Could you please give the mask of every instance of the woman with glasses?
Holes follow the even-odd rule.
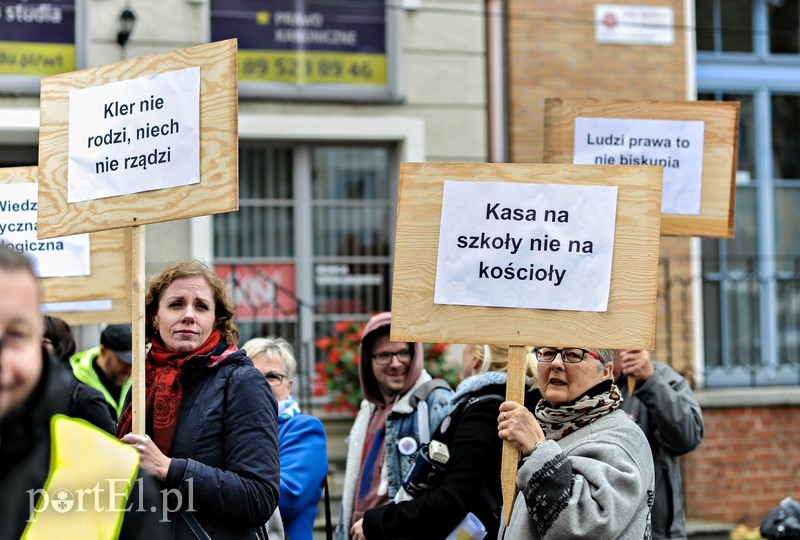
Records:
[[[278,440],[280,452],[280,492],[279,509],[286,537],[293,539],[312,539],[314,519],[317,513],[317,506],[322,494],[322,486],[328,470],[327,459],[326,438],[322,422],[313,416],[302,414],[295,398],[290,396],[297,365],[291,345],[283,338],[268,337],[264,338],[254,338],[246,342],[243,347],[255,366],[266,378],[278,403]]]
[[[651,452],[645,434],[619,408],[621,396],[613,380],[614,349],[536,347],[537,371],[542,398],[532,412],[520,404],[508,401],[501,404],[498,419],[499,436],[513,444],[522,454],[523,460],[517,474],[518,493],[508,528],[501,526],[499,538],[503,540],[573,538],[650,539],[650,517],[654,488],[654,472]]]

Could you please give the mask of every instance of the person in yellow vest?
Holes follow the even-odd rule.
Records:
[[[0,540],[74,538],[103,540],[121,538],[162,538],[165,534],[158,529],[160,501],[151,479],[138,481],[139,460],[138,453],[95,426],[63,415],[69,408],[70,374],[58,368],[43,346],[43,321],[39,307],[40,293],[32,264],[25,256],[0,244],[0,495]],[[140,511],[123,512],[124,507],[133,503],[131,509]]]
[[[124,407],[125,399],[132,383],[130,376],[132,367],[132,339],[131,324],[110,324],[101,332],[100,345],[78,353],[73,356],[70,361],[74,376],[81,382],[101,392],[108,402],[113,412],[115,423],[119,418]]]

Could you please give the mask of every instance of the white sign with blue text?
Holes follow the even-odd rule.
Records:
[[[434,298],[436,304],[568,310],[601,312],[607,310],[611,276],[618,187],[610,186],[444,181]]]
[[[93,87],[71,90],[69,94],[69,143],[67,201],[71,203],[200,183],[199,116],[200,67],[191,68]]]
[[[579,118],[575,118],[574,135],[574,164],[602,165],[652,165],[664,167],[662,199],[662,214],[674,214],[699,215],[701,211],[701,198],[704,140],[704,121],[651,120],[647,119]]]
[[[0,184],[0,242],[31,257],[38,277],[61,277],[84,276],[90,274],[90,242],[88,234],[83,234],[39,240],[37,236],[38,220],[38,183]]]

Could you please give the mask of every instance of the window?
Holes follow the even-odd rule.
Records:
[[[753,4],[752,0],[696,0],[696,28],[697,50],[730,53],[753,53]]]
[[[770,2],[766,0],[752,0],[753,52],[760,60],[738,54],[743,50],[723,46],[729,31],[720,0],[698,0],[698,99],[714,99],[741,102],[735,226],[735,238],[731,240],[706,240],[702,241],[705,377],[707,386],[726,386],[796,384],[800,381],[800,221],[796,210],[800,204],[800,87],[798,37],[798,1]],[[724,10],[741,8],[746,2],[726,2]],[[711,20],[713,31],[701,37],[700,29]]]
[[[316,336],[330,335],[334,322],[347,319],[366,320],[373,312],[389,310],[391,297],[391,243],[393,239],[396,194],[392,146],[279,145],[254,141],[240,141],[240,211],[214,216],[214,256],[217,272],[228,284],[234,295],[242,343],[252,337],[273,335],[283,337],[294,344],[298,361],[298,382],[294,394],[306,405],[311,396],[311,376],[316,353],[314,345]]]

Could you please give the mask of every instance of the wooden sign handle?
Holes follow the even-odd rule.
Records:
[[[631,375],[627,375],[627,380],[628,392],[629,396],[633,396],[635,387],[637,381],[635,376]]]
[[[145,401],[145,306],[145,229],[142,225],[132,227],[131,288],[132,357],[132,388],[132,432],[143,436],[146,432],[145,423],[146,416]]]
[[[516,482],[520,453],[510,442],[504,440],[503,444],[501,468],[501,478],[504,513],[507,525],[510,521],[511,515],[516,495]],[[523,346],[509,345],[506,400],[523,404],[525,392],[525,376],[527,348]]]

